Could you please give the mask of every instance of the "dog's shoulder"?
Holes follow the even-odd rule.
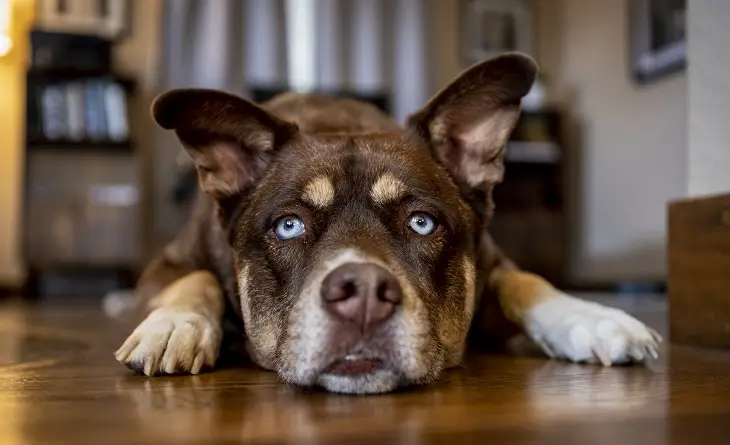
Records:
[[[351,134],[397,132],[401,128],[388,115],[370,103],[349,98],[336,97],[315,93],[300,93],[291,92],[281,94],[260,105],[280,118],[298,125],[301,130],[307,133],[353,133]]]

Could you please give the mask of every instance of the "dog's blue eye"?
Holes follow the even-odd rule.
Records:
[[[433,234],[437,226],[435,218],[430,215],[420,212],[418,212],[411,215],[409,223],[409,227],[418,234],[426,236],[427,235]]]
[[[281,218],[276,222],[275,229],[276,235],[283,240],[294,238],[302,235],[305,231],[304,223],[301,219],[295,216],[288,216]]]

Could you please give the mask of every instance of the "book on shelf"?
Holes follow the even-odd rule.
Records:
[[[124,90],[118,83],[109,83],[105,86],[104,95],[105,112],[107,127],[107,134],[110,140],[117,142],[121,142],[128,139],[128,127],[127,120],[126,99]]]
[[[61,86],[55,85],[49,85],[42,89],[40,102],[41,112],[41,120],[42,132],[45,137],[50,140],[58,140],[67,137],[65,122],[65,96]]]
[[[102,92],[104,87],[103,83],[95,80],[86,81],[87,102],[86,103],[86,122],[88,138],[92,141],[102,141],[106,139],[107,132],[106,127],[105,110],[103,104],[103,99]]]
[[[83,141],[86,136],[84,121],[84,85],[80,82],[71,82],[65,86],[66,122],[68,139],[72,141]]]
[[[32,97],[29,106],[37,106],[41,110],[29,112],[37,117],[27,123],[41,128],[29,128],[29,134],[42,134],[43,138],[49,141],[64,141],[81,142],[86,141],[102,143],[107,142],[126,142],[129,138],[127,101],[125,91],[119,83],[102,78],[82,81],[72,81],[64,83],[53,83],[37,87],[32,94],[41,97]]]

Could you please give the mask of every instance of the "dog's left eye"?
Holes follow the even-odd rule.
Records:
[[[294,238],[302,235],[305,231],[305,227],[303,221],[299,218],[295,216],[288,216],[278,219],[275,225],[275,232],[278,237],[283,240]]]
[[[410,215],[409,227],[418,234],[426,236],[427,235],[433,234],[437,227],[436,219],[432,216],[426,213],[421,212],[417,212]]]

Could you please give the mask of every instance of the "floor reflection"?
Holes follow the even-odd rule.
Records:
[[[175,443],[179,445],[202,443],[301,443],[360,444],[484,443],[537,444],[576,442],[602,445],[627,443],[658,444],[701,437],[704,444],[730,443],[729,405],[730,381],[728,353],[676,347],[648,366],[606,368],[549,361],[543,357],[471,354],[462,367],[446,372],[437,383],[382,396],[344,396],[293,387],[280,382],[274,373],[262,371],[247,363],[201,375],[151,378],[133,375],[113,359],[112,352],[127,332],[126,326],[118,329],[94,313],[70,311],[0,312],[0,444],[83,443],[113,445]]]

